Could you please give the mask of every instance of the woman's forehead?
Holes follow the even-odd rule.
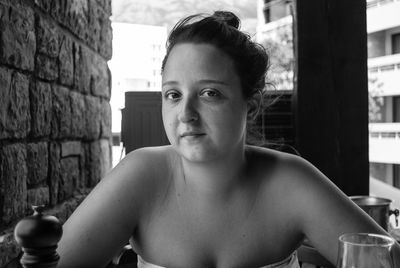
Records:
[[[208,77],[212,76],[221,77],[232,78],[232,76],[236,74],[233,61],[227,54],[213,45],[209,44],[204,44],[182,43],[174,46],[169,55],[163,73],[163,78],[178,75],[195,75],[199,76],[204,75]]]

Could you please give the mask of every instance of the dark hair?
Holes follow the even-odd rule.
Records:
[[[269,66],[269,58],[264,48],[259,44],[252,41],[250,36],[240,30],[240,20],[234,13],[227,11],[215,11],[213,15],[209,16],[202,14],[193,15],[183,19],[176,24],[172,30],[168,38],[166,48],[166,55],[162,63],[162,72],[170,52],[174,46],[180,43],[201,43],[212,44],[230,56],[234,63],[235,68],[240,80],[243,94],[246,99],[249,99],[258,93],[262,94],[265,87],[265,76]]]

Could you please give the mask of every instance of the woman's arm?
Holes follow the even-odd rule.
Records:
[[[140,212],[140,201],[145,199],[146,191],[146,179],[150,175],[146,153],[140,151],[135,151],[130,154],[102,180],[98,184],[74,212],[63,226],[63,235],[59,243],[58,252],[61,256],[58,268],[77,267],[105,267],[112,258],[115,253],[127,243],[136,225]]]
[[[290,161],[293,166],[292,171],[292,176],[291,183],[295,184],[289,188],[295,189],[289,198],[293,198],[293,203],[297,208],[298,213],[296,217],[303,232],[315,248],[333,264],[336,264],[338,251],[338,240],[339,236],[345,233],[364,232],[388,235],[386,231],[382,228],[328,179],[312,165],[303,159],[298,158],[294,158]],[[396,243],[394,252],[400,260],[400,246]]]

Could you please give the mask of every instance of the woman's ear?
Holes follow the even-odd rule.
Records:
[[[261,92],[256,92],[247,102],[247,119],[250,120],[254,120],[258,115],[262,106],[262,96]]]

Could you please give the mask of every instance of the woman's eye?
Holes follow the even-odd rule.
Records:
[[[207,90],[204,90],[201,92],[201,96],[209,97],[211,98],[216,97],[220,97],[221,94],[216,90],[212,89],[205,89]]]
[[[179,98],[180,96],[180,94],[178,92],[174,91],[170,91],[166,92],[164,96],[166,97],[164,98],[171,100],[175,100]]]

